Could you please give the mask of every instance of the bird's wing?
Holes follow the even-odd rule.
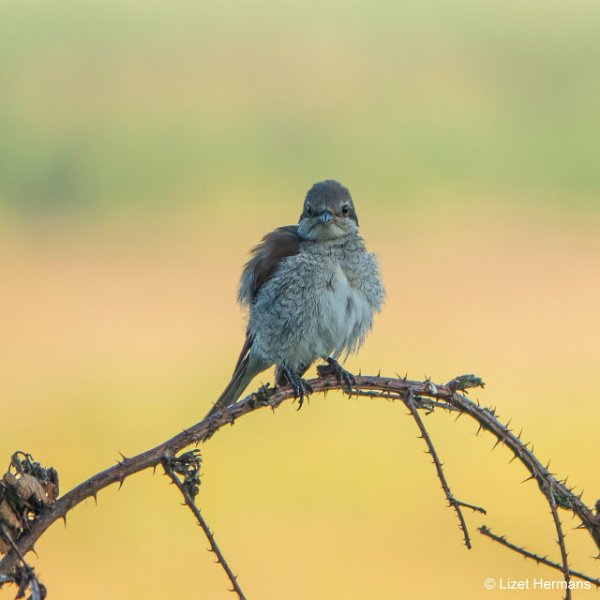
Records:
[[[238,371],[241,365],[248,356],[252,347],[253,340],[253,336],[247,333],[244,344],[241,351],[233,371],[233,378]]]
[[[298,233],[298,225],[281,227],[266,235],[262,240],[252,251],[252,257],[246,264],[243,271],[239,290],[238,299],[241,304],[251,304],[255,299],[261,287],[272,277],[280,263],[284,258],[298,254],[300,250],[301,239]]]

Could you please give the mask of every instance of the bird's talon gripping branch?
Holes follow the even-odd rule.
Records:
[[[345,385],[345,390],[348,394],[352,394],[352,388],[356,383],[354,375],[343,368],[335,359],[328,357],[327,359],[327,365],[321,365],[317,366],[317,370],[319,377],[324,377],[328,375],[334,375],[337,379],[339,383]]]
[[[282,370],[285,375],[294,392],[294,397],[298,399],[299,403],[298,410],[302,407],[305,397],[307,397],[314,392],[311,385],[299,375],[283,365]]]
[[[261,386],[252,396],[253,401],[258,405],[269,405],[270,384],[266,383]]]
[[[298,411],[302,407],[305,396],[306,397],[313,393],[313,388],[305,379],[299,378],[298,382],[294,386],[294,390],[295,394],[299,401]]]

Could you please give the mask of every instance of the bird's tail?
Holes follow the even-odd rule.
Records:
[[[230,381],[205,418],[211,417],[222,408],[230,405],[236,402],[239,398],[244,390],[256,375],[270,366],[264,361],[258,358],[251,353],[250,348],[245,346],[245,352],[243,350]]]

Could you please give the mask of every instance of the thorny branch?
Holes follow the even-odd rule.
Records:
[[[208,540],[210,545],[210,551],[215,554],[217,561],[223,568],[232,585],[232,589],[238,596],[239,600],[247,600],[237,581],[237,577],[233,573],[216,542],[214,535],[201,513],[194,500],[198,492],[200,459],[196,450],[182,454],[178,457],[171,457],[167,455],[163,458],[163,467],[165,472],[180,491],[186,504],[193,514]],[[184,474],[184,482],[180,480],[176,473]]]
[[[409,410],[432,457],[438,477],[450,506],[456,511],[466,545],[470,548],[471,541],[461,508],[466,507],[478,512],[485,513],[482,508],[457,500],[452,494],[443,470],[443,466],[418,411],[430,412],[439,409],[471,417],[483,429],[496,438],[496,444],[503,444],[523,465],[538,485],[549,504],[557,534],[562,564],[556,563],[514,545],[484,529],[479,531],[510,549],[561,571],[568,586],[571,575],[597,584],[597,580],[572,570],[568,561],[566,542],[558,514],[558,507],[576,514],[581,523],[579,528],[586,529],[600,552],[600,509],[593,510],[562,481],[558,480],[535,456],[532,449],[515,434],[508,424],[502,424],[494,409],[486,408],[469,399],[465,394],[469,388],[483,387],[483,381],[471,375],[460,376],[444,385],[435,385],[430,380],[412,381],[405,378],[358,375],[355,380],[351,395],[375,397],[402,402]],[[9,547],[0,563],[0,584],[13,578],[21,556],[32,550],[36,541],[56,520],[65,518],[68,512],[87,498],[96,496],[98,492],[110,485],[117,483],[121,485],[126,478],[138,472],[162,464],[166,472],[178,487],[207,535],[213,551],[218,548],[193,499],[193,481],[183,482],[176,475],[177,454],[187,447],[205,442],[224,426],[235,422],[238,418],[267,406],[274,410],[282,403],[293,398],[293,390],[289,387],[270,389],[264,385],[259,391],[226,408],[153,448],[133,457],[125,457],[115,465],[93,476],[43,508],[15,541],[16,548]],[[315,393],[344,389],[346,385],[331,374],[308,382]],[[225,569],[238,596],[244,598],[230,569]],[[226,564],[224,560],[219,560],[224,568]],[[568,588],[566,599],[571,598]]]
[[[412,390],[408,390],[406,397],[406,404],[420,431],[420,437],[424,440],[428,447],[428,452],[431,456],[436,469],[437,474],[449,505],[453,507],[457,515],[459,522],[459,526],[463,534],[464,542],[469,550],[472,546],[470,537],[461,507],[465,507],[482,514],[486,514],[486,510],[477,506],[457,500],[452,493],[444,473],[442,464],[429,434],[417,410],[413,397]]]
[[[563,567],[562,570],[565,582],[567,586],[565,594],[565,600],[571,600],[571,590],[569,586],[571,575],[568,560],[564,534],[561,521],[559,516],[555,499],[552,493],[545,493],[550,506],[551,512],[557,533],[557,540],[560,550],[562,563]]]
[[[10,546],[17,556],[20,563],[11,575],[0,575],[0,588],[5,583],[15,583],[18,587],[18,592],[16,598],[23,598],[27,589],[31,589],[31,594],[28,600],[44,600],[46,597],[46,588],[39,580],[35,573],[35,571],[27,562],[13,540],[10,532],[2,524],[0,531],[2,535],[2,539]]]
[[[495,534],[487,526],[481,526],[478,531],[483,535],[525,557],[531,559],[540,564],[543,564],[559,571],[563,572],[564,566],[548,559],[546,556],[541,556],[515,544],[508,541],[506,537]],[[585,581],[589,582],[597,587],[600,587],[600,579],[590,577],[583,573],[570,569],[570,575]]]

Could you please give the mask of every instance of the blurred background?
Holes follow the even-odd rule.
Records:
[[[297,222],[305,192],[318,179],[337,178],[352,190],[368,247],[378,254],[389,296],[364,349],[346,363],[349,370],[445,381],[473,371],[488,383],[474,395],[535,442],[535,452],[593,504],[600,495],[596,466],[600,405],[594,391],[600,357],[600,118],[600,5],[593,1],[380,0],[277,2],[41,1],[0,3],[0,344],[1,462],[19,448],[59,471],[63,492],[119,458],[145,450],[200,419],[226,383],[243,340],[244,315],[234,301],[238,278],[249,249],[273,227]],[[480,537],[475,528],[483,524],[538,553],[559,558],[549,511],[523,469],[467,420],[436,413],[426,419],[456,497],[488,508],[489,516],[467,515],[475,546],[467,552],[412,419],[400,405],[333,394],[315,397],[298,413],[290,402],[274,414],[261,410],[220,433],[204,447],[203,483],[198,501],[249,598],[358,599],[511,597],[509,592],[485,592],[484,578],[561,578]],[[159,472],[140,474],[79,507],[40,540],[33,562],[53,599],[231,598],[226,580],[176,491]],[[574,567],[598,576],[594,549],[568,512],[562,512]],[[560,597],[558,592],[528,592],[527,597]]]

